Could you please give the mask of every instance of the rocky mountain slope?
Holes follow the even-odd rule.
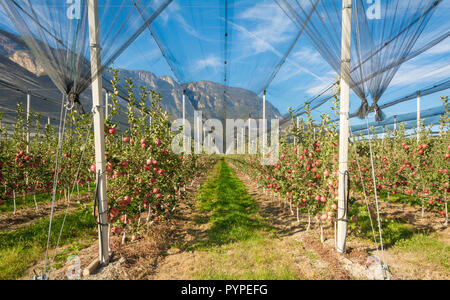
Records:
[[[192,120],[195,110],[201,110],[205,119],[216,118],[221,119],[223,115],[224,86],[218,83],[206,81],[192,82],[185,84],[179,84],[170,76],[157,76],[151,72],[140,70],[121,70],[120,74],[121,78],[131,78],[138,91],[138,86],[146,86],[160,93],[163,99],[163,106],[174,117],[182,117],[182,94],[185,89],[187,95],[186,112],[188,118]],[[27,82],[33,82],[32,87],[25,87],[40,95],[51,99],[59,94],[38,62],[24,46],[19,37],[0,31],[0,63],[0,67],[8,67],[9,72],[26,74]],[[233,119],[246,119],[250,116],[256,119],[262,117],[262,99],[253,92],[240,88],[226,87],[226,117]],[[11,107],[15,106],[13,102],[23,98],[19,93],[1,88],[0,95],[2,102]],[[267,101],[267,119],[281,117],[279,111]],[[81,100],[86,111],[89,111],[89,92],[85,92]],[[58,109],[48,108],[49,103],[41,103],[36,100],[34,105],[45,105],[46,109],[55,113]],[[4,76],[3,81],[14,84],[11,78]],[[54,101],[59,102],[60,96],[58,96]],[[46,87],[39,91],[39,86]]]

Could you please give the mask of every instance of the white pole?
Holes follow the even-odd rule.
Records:
[[[266,133],[267,129],[266,118],[266,90],[264,90],[263,95],[263,136],[262,140],[263,144],[263,151],[265,151],[266,146]],[[265,155],[265,152],[263,152],[264,153]]]
[[[242,135],[242,136],[240,140],[241,140],[241,148],[242,154],[245,154],[245,126],[241,129]]]
[[[341,87],[340,98],[340,125],[339,158],[339,178],[338,201],[338,210],[337,215],[338,221],[337,226],[338,228],[337,243],[336,247],[338,252],[344,253],[346,244],[347,222],[347,208],[346,197],[349,192],[347,184],[348,168],[349,118],[349,95],[350,91],[349,86],[350,66],[351,52],[350,54],[351,40],[351,16],[352,0],[342,0],[342,22],[341,67],[341,79],[340,83]]]
[[[88,11],[91,54],[92,93],[93,107],[95,149],[96,165],[96,169],[98,174],[98,207],[99,223],[98,227],[99,231],[99,256],[100,264],[104,265],[109,263],[109,247],[108,222],[106,213],[108,205],[106,195],[105,160],[104,127],[104,119],[102,106],[103,102],[101,73],[99,73],[101,64],[100,47],[99,21],[98,12],[98,0],[88,0]]]
[[[27,125],[26,140],[27,144],[26,148],[26,152],[29,153],[30,135],[30,123],[29,125],[30,119],[30,101],[31,97],[30,94],[27,94],[27,116],[26,114]]]
[[[251,144],[252,146],[251,135],[251,118],[249,114],[248,123],[248,149],[250,154],[250,149],[252,149],[251,146],[252,148]]]
[[[13,190],[13,203],[14,207],[13,214],[16,215],[16,201],[15,190]]]
[[[294,142],[293,140],[294,146],[296,146],[297,142],[296,138],[297,130],[294,132]]]
[[[397,130],[397,117],[395,114],[394,119],[394,130]]]
[[[205,148],[208,147],[206,140],[206,129],[207,128],[203,127],[203,138],[202,136],[203,144],[202,142],[203,146],[203,151],[205,151]]]
[[[109,94],[107,90],[105,90],[105,120],[108,120],[109,112]]]
[[[182,111],[183,129],[183,150],[184,156],[186,153],[186,121],[185,116],[186,118],[185,104],[186,90],[183,90],[182,101]]]
[[[421,128],[420,127],[420,116],[421,118],[420,111],[420,100],[421,96],[420,91],[417,91],[417,143],[419,143],[420,139],[420,132]]]
[[[35,195],[34,193],[33,198],[35,205],[35,209],[37,213],[38,210],[38,206],[36,198],[36,193]]]

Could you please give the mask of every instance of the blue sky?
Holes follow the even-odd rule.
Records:
[[[274,70],[297,36],[298,28],[273,0],[229,0],[228,31],[228,52],[224,50],[225,12],[223,0],[174,0],[166,10],[157,18],[152,27],[171,63],[167,63],[155,41],[147,30],[116,60],[113,66],[135,70],[147,70],[159,75],[169,75],[174,77],[181,83],[192,81],[206,80],[224,83],[224,60],[227,60],[227,79],[229,85],[249,89],[259,93],[268,82]],[[313,47],[306,36],[302,35],[284,64],[268,88],[268,100],[283,113],[287,112],[288,107],[297,107],[330,85],[337,75]],[[394,78],[390,86],[381,99],[381,103],[400,97],[439,81],[450,77],[450,39],[448,38],[441,43],[415,58],[403,64]],[[444,0],[423,33],[418,43],[425,41],[434,34],[450,30],[450,4],[448,0]],[[389,115],[411,112],[416,110],[415,100],[386,109],[384,112]],[[448,90],[422,98],[422,109],[440,105],[440,96],[449,94]],[[355,111],[359,106],[360,100],[352,93],[350,110]],[[314,112],[315,116],[330,112],[329,105],[325,105]],[[1,26],[8,26],[5,16],[0,17]],[[382,2],[395,0],[378,0]],[[351,120],[356,123],[361,121]]]
[[[224,1],[215,1],[186,0],[174,2],[158,19],[153,28],[162,38],[163,42],[174,56],[182,59],[171,66],[177,75],[175,76],[147,30],[118,60],[116,66],[131,69],[142,69],[151,71],[158,75],[170,75],[176,77],[182,82],[205,80],[223,82],[224,68],[223,32],[224,26],[223,6],[217,6]],[[255,91],[265,82],[298,33],[296,26],[273,1],[230,1],[229,32],[228,81],[230,85],[246,88]],[[287,112],[288,107],[296,107],[317,94],[332,83],[337,75],[303,35],[296,44],[288,58],[268,89],[268,99],[283,113]],[[426,52],[403,64],[379,103],[385,102],[405,95],[443,79],[450,77],[450,39],[448,38]],[[450,30],[450,23],[447,17],[450,10],[449,1],[444,1],[427,28],[422,35],[426,38],[428,34]],[[415,111],[417,106],[414,100],[388,108],[384,112],[388,115],[398,114]],[[423,109],[440,105],[440,95],[449,95],[448,90],[433,95],[422,97],[422,105]],[[355,111],[359,106],[360,100],[352,93],[350,110]],[[317,118],[322,112],[330,113],[329,105],[326,104],[313,113]],[[359,119],[351,122],[358,123]]]

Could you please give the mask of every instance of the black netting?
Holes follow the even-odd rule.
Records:
[[[91,81],[90,64],[90,50],[88,12],[87,1],[83,0],[71,2],[56,0],[8,0],[0,2],[27,47],[37,59],[45,72],[51,79],[57,88],[66,95],[76,98],[89,86]],[[101,43],[102,66],[99,71],[100,75],[105,67],[111,64],[137,37],[167,6],[171,1],[156,0],[150,1],[138,1],[141,7],[146,13],[147,17],[143,19],[133,5],[129,1],[113,0],[99,0],[99,28]],[[0,28],[6,31],[12,28]],[[6,74],[2,72],[2,77]]]
[[[377,103],[389,85],[401,64],[431,47],[443,39],[448,32],[433,34],[422,36],[420,45],[415,47],[416,43],[423,31],[427,28],[427,24],[439,5],[442,1],[391,0],[383,2],[381,6],[380,15],[370,19],[368,12],[369,4],[361,0],[353,1],[352,51],[352,62],[349,70],[344,70],[341,75],[341,19],[342,9],[340,1],[294,0],[275,0],[279,5],[294,22],[301,28],[306,26],[304,31],[315,48],[337,73],[350,82],[351,87],[361,100],[362,104],[357,114],[361,117],[366,115],[368,111],[378,111],[377,116],[381,117]],[[371,95],[372,105],[369,109],[368,95]],[[310,8],[315,8],[313,16],[309,17]]]

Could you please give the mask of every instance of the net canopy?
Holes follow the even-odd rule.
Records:
[[[2,0],[0,2],[5,12],[14,25],[15,29],[1,23],[1,29],[5,32],[19,35],[26,46],[32,53],[46,73],[60,92],[69,97],[70,101],[79,102],[79,95],[90,86],[91,80],[90,51],[88,11],[88,0],[67,1],[53,0]],[[113,62],[166,7],[170,4],[171,0],[138,1],[142,10],[147,14],[144,19],[129,1],[117,0],[99,0],[99,27],[102,64],[96,76],[101,76],[103,70]],[[0,76],[0,80],[8,82],[12,78],[6,78],[3,71]]]
[[[292,22],[274,2],[268,0],[256,2],[248,0],[213,0],[209,1],[195,0],[175,1],[156,21],[149,26],[149,30],[163,54],[180,84],[195,81],[212,81],[228,86],[243,88],[259,94],[268,86],[287,57],[301,34],[302,30],[297,28]],[[143,12],[144,17],[148,16]]]
[[[351,66],[349,70],[345,70],[341,76],[349,81],[352,89],[362,102],[357,115],[363,117],[370,111],[376,111],[379,120],[383,117],[378,106],[378,102],[388,87],[401,65],[410,59],[417,56],[445,39],[449,33],[448,28],[436,30],[429,27],[429,22],[436,10],[443,1],[393,0],[383,1],[378,9],[362,0],[354,0],[352,10],[352,31]],[[297,24],[298,28],[304,28],[304,32],[312,45],[321,55],[336,73],[341,74],[341,18],[342,11],[341,2],[328,0],[321,1],[313,0],[275,0],[278,4],[293,21]],[[310,16],[311,7],[315,7],[312,16]],[[369,96],[371,100],[371,105],[369,108]],[[420,43],[416,43],[420,38]]]
[[[183,89],[187,89],[190,100],[186,102],[187,118],[193,117],[193,111],[201,109],[200,104],[210,101],[215,112],[205,117],[216,117],[221,109],[224,117],[227,113],[246,118],[250,114],[239,105],[253,103],[251,117],[261,116],[261,103],[257,101],[237,102],[237,98],[254,97],[267,88],[268,99],[285,113],[288,106],[295,106],[294,116],[305,114],[306,102],[312,110],[313,117],[318,121],[323,113],[331,115],[332,100],[336,92],[335,83],[340,72],[341,18],[341,1],[318,0],[273,0],[253,1],[247,0],[211,1],[189,0],[164,1],[149,0],[113,1],[99,0],[102,70],[109,65],[129,70],[148,70],[159,75],[143,82],[163,95],[171,114],[180,116]],[[373,18],[374,13],[367,0],[353,0],[352,51],[351,80],[354,93],[350,98],[350,109],[353,125],[366,121],[356,119],[377,110],[376,118],[384,115],[392,121],[391,116],[414,112],[416,95],[420,90],[424,111],[440,104],[436,93],[448,89],[450,49],[448,12],[450,1],[401,1],[395,0],[381,1],[380,18]],[[80,1],[80,18],[67,18],[78,12],[66,1],[0,1],[0,42],[6,41],[7,47],[0,47],[0,92],[4,106],[14,110],[17,102],[25,102],[26,94],[32,94],[32,109],[46,113],[47,105],[51,116],[58,111],[61,95],[77,95],[86,112],[91,108],[90,91],[87,87],[90,83],[89,43],[87,27],[86,1]],[[26,55],[20,56],[21,51],[30,52],[37,58],[41,69],[20,68],[26,61]],[[188,90],[203,89],[210,97],[202,102]],[[252,95],[240,92],[234,97],[232,87],[250,90]],[[218,83],[215,87],[192,84],[203,81]],[[105,89],[110,90],[108,75],[103,71]],[[38,23],[32,18],[33,14],[44,18]],[[290,114],[285,114],[282,123],[290,121]],[[177,83],[163,75],[173,75]],[[216,100],[223,98],[222,107]],[[331,121],[339,120],[331,116]],[[16,12],[20,18],[13,17]]]
[[[27,95],[31,96],[30,109],[33,113],[38,113],[46,119],[41,121],[46,123],[48,117],[51,124],[59,124],[59,120],[62,94],[53,82],[30,52],[23,40],[17,35],[0,30],[0,93],[1,105],[0,110],[4,112],[2,122],[9,124],[14,124],[17,111],[17,104],[21,104],[24,109],[26,106]],[[88,88],[80,94],[78,99],[80,104],[86,111],[90,111],[92,107],[91,90]],[[112,92],[113,88],[111,84],[111,76],[106,71],[103,75],[103,86],[106,91]],[[127,93],[123,88],[119,87],[119,96],[123,99],[127,99]]]
[[[406,123],[410,122],[413,127],[417,127],[417,113],[407,113],[393,116],[386,119],[380,122],[374,121],[369,123],[369,127],[382,128],[386,127],[391,128],[397,127],[398,129],[400,123]],[[421,111],[421,118],[425,119],[427,124],[439,124],[439,120],[441,115],[445,113],[445,108],[440,106]],[[367,124],[351,125],[351,131],[354,132],[360,131],[367,130]],[[405,129],[413,128],[409,127]]]

